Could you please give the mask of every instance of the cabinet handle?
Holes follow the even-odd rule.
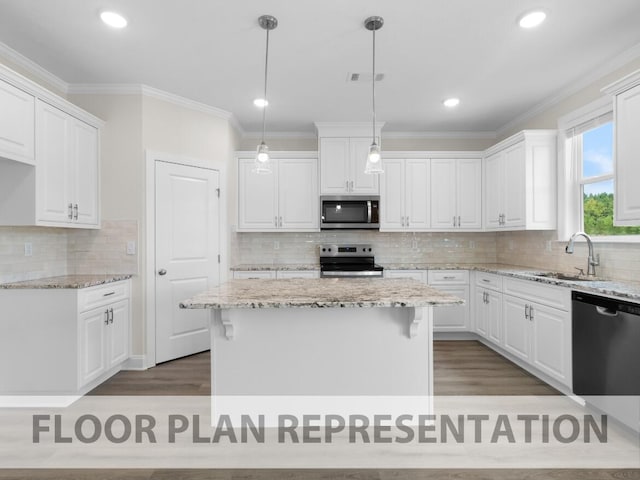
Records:
[[[530,309],[529,305],[525,304],[525,319],[529,319],[530,318],[529,307]]]
[[[458,216],[458,227],[462,226],[461,225],[461,216]]]
[[[280,215],[279,220],[279,227],[282,227],[282,218]]]
[[[482,282],[486,283],[490,283],[490,280],[485,278],[481,280]]]
[[[405,227],[403,226],[405,226],[404,216],[401,216],[401,226]]]
[[[276,215],[274,218],[274,224],[277,229],[278,226],[278,218]]]
[[[447,280],[451,280],[455,279],[455,276],[443,276],[443,279]]]
[[[347,192],[351,191],[349,189],[349,182],[347,179],[346,184],[346,190]]]
[[[353,192],[354,190],[354,181],[351,181],[350,184],[350,191]]]
[[[406,225],[407,227],[410,226],[409,216],[407,216],[406,219]]]
[[[453,227],[456,227],[456,216],[453,216]]]
[[[486,304],[486,292],[483,292],[483,303]]]
[[[109,324],[109,311],[108,309],[103,313],[105,313],[105,317],[104,324],[107,325]]]
[[[532,321],[534,320],[534,310],[533,306],[530,306],[529,309],[529,320]]]
[[[115,294],[117,292],[113,291],[108,293],[103,294],[103,297],[107,297]]]
[[[71,221],[73,218],[73,207],[72,203],[69,203],[68,206],[68,217]]]
[[[75,204],[73,208],[74,212],[74,220],[78,220],[78,204]]]

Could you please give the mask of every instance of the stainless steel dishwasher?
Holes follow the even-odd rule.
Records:
[[[572,350],[573,392],[582,397],[587,404],[610,415],[635,432],[640,432],[640,305],[634,303],[578,292],[572,292]]]

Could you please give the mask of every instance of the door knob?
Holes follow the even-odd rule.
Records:
[[[166,275],[167,271],[164,269],[160,269],[158,272],[158,274],[162,276]]]

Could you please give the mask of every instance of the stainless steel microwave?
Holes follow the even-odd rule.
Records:
[[[379,229],[379,196],[321,196],[321,213],[320,226],[322,230],[335,229]]]

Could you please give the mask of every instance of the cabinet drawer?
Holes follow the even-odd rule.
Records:
[[[465,270],[428,270],[428,283],[433,285],[440,284],[469,284],[469,272]]]
[[[78,303],[79,311],[82,312],[108,304],[116,302],[125,299],[129,297],[129,281],[120,281],[79,290],[78,297]]]
[[[427,271],[423,270],[384,270],[384,278],[408,278],[413,279],[419,281],[423,283],[427,283]]]
[[[571,301],[571,290],[568,288],[544,284],[540,282],[516,279],[512,278],[506,278],[504,282],[504,293],[526,299],[527,301],[539,303],[548,306],[566,311],[570,311]]]
[[[482,272],[476,272],[476,284],[479,286],[491,289],[498,291],[502,291],[503,280],[502,276],[490,273]]]

